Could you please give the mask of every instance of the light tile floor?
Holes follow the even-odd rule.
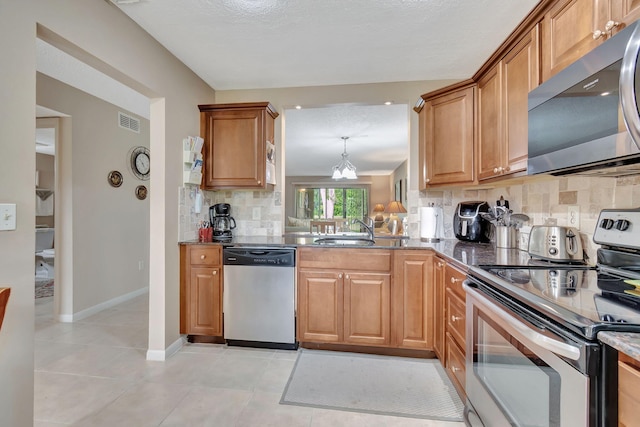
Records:
[[[144,295],[75,323],[58,323],[52,319],[52,298],[36,299],[35,338],[35,372],[34,427],[87,426],[132,427],[155,426],[191,426],[242,427],[246,426],[365,427],[459,427],[465,424],[320,409],[278,404],[297,356],[296,351],[254,349],[205,344],[187,344],[176,354],[165,362],[147,361],[145,357],[148,334],[148,295]]]

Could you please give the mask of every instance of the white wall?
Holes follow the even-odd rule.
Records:
[[[61,179],[70,178],[71,188],[63,188],[61,193],[71,192],[72,208],[71,214],[73,219],[72,240],[73,280],[69,287],[73,292],[72,311],[59,313],[64,316],[71,316],[102,303],[147,287],[149,282],[149,200],[138,201],[134,193],[136,186],[150,184],[137,178],[129,171],[127,153],[135,146],[149,146],[149,121],[132,113],[44,75],[38,73],[36,98],[39,105],[71,116],[72,132],[71,137],[59,142],[58,147],[64,161],[71,160],[72,168],[60,170]],[[136,133],[118,126],[118,111],[140,119],[140,132]],[[106,180],[108,173],[117,169],[123,176],[123,184],[117,188],[111,187]],[[144,268],[138,269],[140,260]]]
[[[68,52],[135,89],[152,100],[151,129],[152,177],[150,183],[151,228],[150,239],[150,351],[161,353],[179,338],[178,189],[181,183],[181,141],[185,136],[199,134],[198,104],[215,102],[215,92],[114,6],[103,0],[0,0],[0,54],[3,59],[0,69],[0,97],[3,101],[0,117],[0,203],[17,203],[17,230],[0,232],[0,284],[12,287],[12,291],[0,338],[0,426],[28,426],[33,424],[33,346],[34,330],[33,257],[35,242],[35,199],[33,195],[35,162],[33,143],[35,136],[36,74],[35,57],[36,34],[55,46]]]

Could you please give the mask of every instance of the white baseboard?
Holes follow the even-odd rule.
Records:
[[[59,315],[57,319],[61,322],[70,323],[84,319],[101,311],[115,306],[149,292],[148,286],[129,293],[112,299],[88,308],[77,313],[69,315]]]
[[[180,350],[183,346],[185,342],[185,338],[181,336],[168,347],[164,350],[147,350],[146,359],[152,361],[164,361]]]

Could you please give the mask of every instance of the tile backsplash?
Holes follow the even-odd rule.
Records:
[[[410,238],[419,238],[419,208],[431,204],[443,207],[445,238],[454,238],[452,226],[454,211],[459,201],[482,200],[494,205],[501,195],[508,201],[513,212],[527,214],[531,219],[526,226],[548,224],[573,226],[579,229],[590,263],[595,263],[597,245],[591,241],[599,213],[604,208],[632,208],[640,206],[640,176],[623,177],[619,178],[572,175],[561,177],[544,176],[528,177],[487,187],[463,189],[450,189],[422,192],[415,190],[409,191],[407,204]],[[229,203],[232,207],[232,214],[237,224],[234,234],[238,236],[278,236],[282,234],[284,213],[280,192],[254,191],[203,191],[203,205],[200,214],[195,214],[196,187],[187,186],[179,188],[180,240],[197,240],[197,225],[200,220],[208,220],[208,207],[216,203]],[[569,206],[579,206],[579,225],[569,224]],[[522,235],[519,245],[526,244]]]
[[[282,220],[284,213],[281,201],[281,193],[277,191],[272,192],[243,190],[239,191],[206,191],[198,190],[193,186],[184,186],[179,188],[179,210],[180,222],[179,237],[180,241],[197,240],[198,222],[209,220],[209,207],[218,203],[229,203],[231,207],[231,216],[235,219],[237,227],[232,231],[235,236],[280,236],[282,232]],[[196,191],[201,191],[203,195],[203,202],[200,214],[195,213]]]
[[[600,211],[607,208],[632,208],[640,206],[640,176],[615,178],[607,177],[590,177],[574,175],[562,177],[543,176],[539,177],[526,177],[521,180],[499,185],[489,188],[457,189],[421,192],[412,190],[409,195],[409,233],[412,238],[419,238],[419,207],[427,206],[431,203],[443,207],[445,238],[454,238],[452,222],[456,206],[460,201],[475,200],[487,201],[493,207],[501,195],[508,201],[513,212],[527,214],[531,218],[526,226],[551,224],[575,227],[580,230],[582,241],[589,257],[589,262],[595,265],[597,245],[591,241]],[[569,206],[578,206],[579,216],[579,225],[569,223]],[[526,241],[520,241],[519,245],[524,245]]]

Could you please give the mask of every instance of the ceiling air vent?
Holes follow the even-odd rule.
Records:
[[[140,133],[140,120],[121,112],[118,112],[118,119],[119,127],[138,133]]]

